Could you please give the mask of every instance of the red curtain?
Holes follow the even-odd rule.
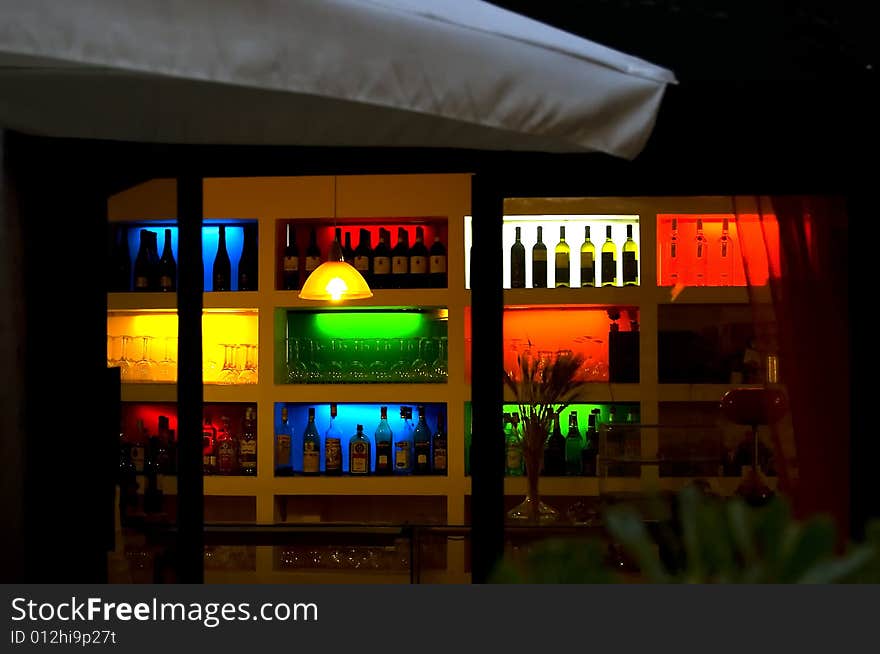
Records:
[[[785,443],[786,433],[777,428],[773,430],[780,491],[789,498],[798,518],[824,513],[832,517],[842,538],[849,533],[850,507],[849,487],[850,447],[850,373],[848,313],[847,217],[843,198],[804,196],[778,196],[758,199],[759,220],[765,235],[778,229],[780,256],[763,253],[770,265],[769,291],[772,302],[768,305],[757,288],[750,287],[756,319],[759,324],[766,324],[767,313],[772,312],[773,331],[764,334],[764,346],[778,352],[779,375],[788,399],[792,442]],[[748,276],[748,264],[758,253],[743,251]],[[786,459],[782,452],[786,450],[795,456]],[[737,210],[738,221],[747,211]],[[764,238],[765,245],[776,240]]]

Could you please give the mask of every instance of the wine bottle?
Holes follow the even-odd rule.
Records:
[[[671,233],[669,249],[668,274],[670,285],[674,286],[679,282],[680,274],[680,263],[678,247],[679,243],[678,226],[677,219],[673,217],[671,227]]]
[[[542,226],[537,226],[537,240],[532,249],[532,288],[547,288],[547,249],[542,240]]]
[[[203,474],[208,475],[216,475],[217,469],[216,438],[217,432],[209,417],[205,417],[203,424],[203,443],[202,447],[203,453]]]
[[[552,431],[547,441],[544,452],[544,474],[550,476],[561,476],[565,474],[565,448],[566,444],[564,436],[562,435],[559,423],[559,413],[555,412],[554,414]]]
[[[226,245],[226,229],[224,225],[219,225],[219,235],[218,246],[213,266],[213,275],[212,277],[213,283],[212,291],[227,291],[231,290],[231,264]]]
[[[579,431],[576,411],[571,411],[569,415],[569,426],[565,441],[565,469],[566,475],[580,475],[582,471],[582,458],[583,442]]]
[[[171,242],[171,229],[166,228],[164,231],[164,239],[163,252],[159,262],[159,290],[166,292],[172,292],[176,291],[176,263],[173,254]]]
[[[351,231],[345,233],[345,241],[342,250],[343,259],[350,264],[353,264],[354,258],[354,250],[351,244]]]
[[[425,406],[417,406],[418,418],[417,422],[413,435],[414,449],[415,455],[413,469],[414,474],[429,474],[431,470],[431,434],[425,418]]]
[[[128,227],[121,226],[116,228],[116,239],[111,260],[112,269],[111,267],[110,288],[111,292],[129,292],[132,288],[132,264],[128,239]]]
[[[134,264],[134,291],[152,291],[156,289],[157,285],[158,260],[154,257],[151,243],[155,241],[156,233],[145,229],[140,229],[140,240],[138,252]]]
[[[276,426],[274,442],[274,458],[275,476],[287,476],[291,475],[293,470],[292,461],[292,429],[289,423],[289,416],[287,407],[283,406],[281,410],[281,422]]]
[[[590,238],[590,227],[588,224],[585,228],[585,236],[580,251],[580,283],[581,287],[595,287],[596,283],[595,259],[596,251],[595,247]]]
[[[695,243],[694,276],[694,281],[696,286],[705,286],[707,282],[708,243],[703,231],[702,219],[697,219]]]
[[[401,418],[404,422],[403,428],[400,436],[394,443],[394,472],[397,474],[411,474],[413,465],[413,427],[411,423],[412,413],[411,407],[407,406],[401,406],[400,412]]]
[[[428,281],[428,250],[424,243],[424,231],[422,226],[416,226],[416,239],[409,251],[409,262],[408,260],[409,274],[408,287],[415,288],[425,288],[429,286]]]
[[[285,224],[286,237],[282,263],[282,282],[284,290],[296,290],[300,288],[299,267],[299,251],[296,244],[296,238],[295,231],[290,223]]]
[[[221,419],[221,427],[218,431],[217,438],[217,466],[219,475],[234,475],[238,473],[238,459],[235,442],[230,427],[230,418],[224,415]]]
[[[363,433],[363,425],[357,423],[356,428],[356,433],[351,438],[349,442],[349,473],[352,475],[369,475],[371,466],[370,461],[371,457],[370,446],[370,442]]]
[[[601,286],[617,286],[617,274],[616,247],[611,237],[612,229],[609,224],[606,228],[606,239],[601,249]]]
[[[324,464],[325,474],[330,475],[338,475],[342,474],[342,451],[341,447],[342,437],[342,433],[336,423],[337,409],[336,403],[330,405],[330,423],[328,428],[325,433],[324,452]]]
[[[315,423],[315,410],[313,406],[308,409],[308,421],[303,436],[303,474],[308,475],[316,475],[320,473],[320,463],[321,441],[319,432]]]
[[[379,289],[390,288],[391,260],[391,254],[388,244],[390,240],[390,233],[382,227],[379,231],[379,240],[373,254],[372,265],[372,287]]]
[[[598,434],[597,427],[598,415],[595,410],[588,416],[588,426],[581,455],[581,473],[585,476],[596,476],[596,462],[598,451]]]
[[[570,248],[565,240],[565,226],[560,226],[560,239],[555,248],[555,287],[570,287]]]
[[[624,286],[631,286],[638,285],[638,247],[632,236],[632,225],[626,225],[626,240],[622,248],[622,280]]]
[[[729,218],[723,218],[721,238],[720,236],[718,249],[719,259],[719,263],[718,267],[719,273],[719,285],[724,286],[728,286],[732,284],[733,274],[733,267],[732,244],[729,233]]]
[[[432,440],[432,473],[439,475],[446,475],[448,466],[447,435],[445,429],[445,419],[443,413],[439,413],[437,417],[437,427]]]
[[[354,251],[352,264],[364,278],[368,284],[372,286],[371,261],[372,249],[370,241],[370,232],[366,229],[360,229],[358,246]]]
[[[447,277],[447,254],[446,249],[440,240],[439,235],[435,235],[434,241],[429,251],[429,268],[430,286],[433,288],[446,288],[448,284]]]
[[[391,252],[391,284],[393,288],[407,288],[409,285],[409,250],[408,235],[406,231],[402,226],[398,228],[397,242]]]
[[[317,240],[316,228],[313,225],[310,229],[310,239],[305,253],[304,272],[306,279],[321,263],[321,255]]]
[[[258,264],[257,229],[256,225],[245,225],[243,229],[244,234],[243,241],[243,249],[238,264],[238,291],[254,291],[258,290]]]
[[[505,412],[503,415],[503,429],[505,448],[505,474],[509,476],[518,476],[522,475],[522,449],[521,444],[514,429],[511,414]]]
[[[510,258],[511,288],[525,288],[525,248],[521,241],[521,227],[516,225],[515,232],[515,241],[510,250]]]
[[[375,470],[377,475],[387,475],[392,473],[393,469],[393,454],[392,450],[393,434],[387,420],[387,406],[382,406],[380,410],[380,421],[375,433],[376,453],[376,463]]]
[[[247,406],[238,443],[240,473],[243,475],[252,476],[257,476],[257,433],[255,409]]]

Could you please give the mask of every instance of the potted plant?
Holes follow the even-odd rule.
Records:
[[[536,524],[555,521],[559,516],[559,512],[540,501],[539,484],[545,445],[556,415],[578,400],[585,383],[578,379],[578,372],[585,360],[582,354],[564,350],[555,353],[552,357],[538,359],[520,355],[517,360],[518,370],[514,374],[504,371],[505,385],[512,391],[517,405],[522,426],[522,451],[528,488],[525,500],[507,514],[510,520]]]

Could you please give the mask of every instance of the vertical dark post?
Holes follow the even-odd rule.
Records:
[[[473,241],[471,258],[472,352],[472,413],[473,431],[471,449],[472,500],[472,579],[474,583],[486,583],[495,565],[503,554],[504,531],[504,445],[502,436],[503,306],[502,240],[503,198],[494,178],[478,173],[472,180],[472,229]]]
[[[203,410],[202,345],[203,264],[202,257],[203,179],[194,175],[178,177],[177,191],[179,240],[178,245],[178,446],[178,582],[183,583],[202,583],[204,579],[204,507],[201,444],[201,430]]]

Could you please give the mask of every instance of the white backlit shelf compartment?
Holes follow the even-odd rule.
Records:
[[[354,495],[387,496],[444,496],[451,492],[455,486],[448,476],[434,475],[393,475],[385,476],[369,475],[360,477],[347,475],[335,476],[310,476],[301,475],[289,477],[275,477],[271,485],[273,493],[278,496],[295,495],[321,495],[344,496]]]

